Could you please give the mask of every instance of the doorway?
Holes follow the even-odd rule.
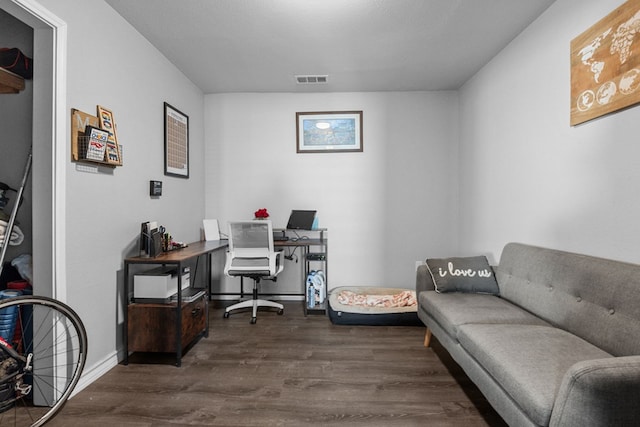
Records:
[[[33,161],[30,178],[32,190],[32,248],[34,293],[66,302],[65,219],[65,170],[68,148],[64,142],[66,138],[66,24],[39,4],[32,0],[0,0],[0,8],[33,29],[33,55],[35,63],[33,81],[33,108],[32,145]]]

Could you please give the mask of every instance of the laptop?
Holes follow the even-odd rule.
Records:
[[[312,230],[316,214],[316,210],[292,210],[286,229]]]

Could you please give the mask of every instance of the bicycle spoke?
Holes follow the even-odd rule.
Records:
[[[19,312],[15,337],[21,334],[19,342],[12,343],[16,348],[0,349],[0,362],[4,353],[13,353],[12,358],[18,362],[19,370],[16,375],[9,373],[5,379],[0,378],[0,396],[2,396],[2,387],[11,387],[6,391],[17,395],[4,399],[0,405],[0,425],[31,426],[40,426],[55,415],[65,403],[79,379],[85,364],[87,342],[84,327],[77,315],[67,306],[50,298],[24,296],[0,301],[0,312],[6,309]],[[30,364],[31,370],[24,371],[26,364]],[[13,391],[20,388],[24,394]]]

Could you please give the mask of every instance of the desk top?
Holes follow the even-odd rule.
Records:
[[[177,264],[188,259],[192,258],[222,249],[228,248],[228,240],[215,240],[213,241],[201,241],[189,243],[187,247],[166,252],[164,252],[155,257],[143,257],[139,256],[126,258],[124,262],[142,264],[163,264],[161,263]]]
[[[325,232],[329,230],[325,228],[321,228],[313,230],[283,229],[274,229],[274,237],[276,233],[282,233],[283,236],[289,237],[286,240],[274,238],[274,247],[278,247],[323,246],[327,244],[327,238],[325,238]],[[288,235],[285,233],[292,232],[295,236]]]
[[[274,247],[281,247],[285,246],[289,247],[296,246],[319,246],[323,245],[327,243],[327,239],[309,238],[301,238],[293,239],[294,238],[286,240],[274,240]]]

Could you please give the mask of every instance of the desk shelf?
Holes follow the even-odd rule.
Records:
[[[274,229],[274,234],[279,233],[288,238],[284,240],[275,240],[273,245],[277,248],[300,248],[302,252],[301,260],[303,268],[301,282],[303,292],[298,296],[304,296],[304,314],[327,314],[327,298],[321,303],[309,308],[308,299],[308,295],[306,283],[309,273],[314,270],[323,270],[325,278],[325,297],[327,293],[328,273],[328,239],[326,235],[328,230],[324,228],[313,230],[300,230]]]
[[[318,239],[310,239],[309,244],[306,248],[304,259],[304,286],[305,292],[304,311],[305,315],[316,315],[314,314],[325,315],[328,313],[328,265],[327,261],[328,255],[328,241],[325,235],[326,229],[312,230],[318,234]],[[316,303],[313,307],[309,306],[309,294],[306,279],[312,271],[322,271],[324,275],[324,297],[321,303]]]
[[[163,253],[156,257],[133,257],[124,259],[124,285],[127,302],[125,306],[124,327],[124,364],[128,364],[129,352],[164,352],[176,354],[176,365],[180,366],[183,351],[200,337],[208,335],[208,296],[211,290],[211,255],[214,251],[227,249],[228,244],[226,240],[204,242],[204,241],[189,243],[186,248]],[[193,300],[186,299],[178,290],[182,289],[182,274],[177,274],[176,293],[178,302],[158,303],[149,303],[135,302],[132,298],[134,284],[130,287],[130,266],[135,265],[159,265],[175,267],[181,273],[185,264],[201,256],[207,256],[207,272],[209,288]],[[194,276],[190,280],[191,287],[195,281]]]

